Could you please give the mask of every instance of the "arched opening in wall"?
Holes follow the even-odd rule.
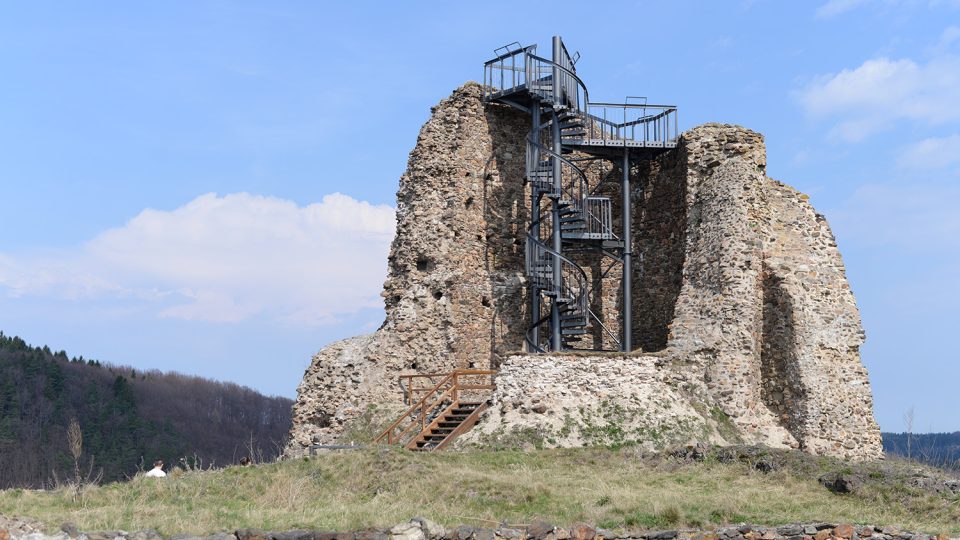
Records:
[[[650,352],[663,350],[667,347],[676,304],[682,287],[685,257],[688,213],[687,208],[687,153],[685,147],[681,146],[652,160],[637,163],[631,173],[636,186],[633,195],[633,335],[634,347]]]
[[[793,300],[784,286],[782,278],[765,269],[763,275],[762,288],[763,292],[761,358],[761,400],[777,419],[778,423],[790,432],[803,445],[803,414],[806,392],[801,379],[798,363],[796,338],[794,329]]]

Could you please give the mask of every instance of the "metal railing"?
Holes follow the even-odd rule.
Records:
[[[655,146],[676,141],[679,135],[678,127],[677,108],[671,105],[594,103],[588,103],[584,122],[588,139],[605,141],[610,140],[622,141],[627,140],[645,143],[645,146]]]
[[[587,89],[584,83],[575,73],[572,60],[566,53],[559,64],[536,55],[536,45],[527,47],[511,50],[488,61],[484,65],[483,99],[488,100],[494,96],[524,89],[542,99],[562,108],[570,108],[580,111],[585,111],[589,100]]]
[[[484,64],[484,99],[488,99],[491,95],[502,92],[506,92],[521,87],[525,87],[528,81],[528,56],[536,53],[536,45],[532,45],[513,50],[509,50]]]
[[[558,63],[536,55],[536,45],[519,48],[505,52],[484,64],[483,98],[488,101],[498,95],[524,90],[555,106],[572,109],[580,113],[587,132],[587,138],[596,141],[635,141],[647,146],[665,146],[679,138],[677,107],[670,105],[659,105],[643,103],[614,103],[590,102],[587,87],[575,72],[574,63],[565,47],[561,45],[561,57]]]
[[[608,197],[585,197],[585,211],[584,218],[586,222],[586,228],[585,232],[589,238],[604,239],[619,239],[612,231],[612,200]]]
[[[532,135],[528,134],[526,139],[527,143],[527,156],[534,155],[539,157],[538,161],[528,160],[527,167],[531,167],[535,163],[534,167],[526,171],[528,179],[534,171],[543,170],[548,162],[552,166],[555,162],[559,162],[561,176],[559,184],[560,192],[558,196],[570,202],[576,212],[582,214],[584,210],[584,200],[588,197],[590,192],[588,179],[583,171],[567,158],[548,147],[533,140]]]

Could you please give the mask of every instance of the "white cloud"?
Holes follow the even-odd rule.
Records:
[[[944,6],[948,8],[953,8],[960,7],[960,0],[928,0],[924,1],[920,0],[829,0],[816,9],[815,15],[819,18],[832,18],[868,5],[880,5],[887,8],[903,7],[907,8],[924,7],[932,9]]]
[[[386,258],[394,229],[394,210],[387,205],[377,206],[340,194],[326,195],[321,202],[302,207],[282,199],[240,193],[223,196],[205,194],[172,211],[145,210],[122,227],[105,231],[90,241],[72,249],[38,255],[0,254],[0,290],[14,296],[38,296],[77,301],[112,299],[138,301],[161,317],[229,322],[260,316],[279,321],[313,324],[330,322],[338,315],[382,305],[379,294],[386,271]]]
[[[822,18],[828,18],[836,16],[854,9],[865,4],[870,0],[829,0],[818,8],[816,11],[816,16]]]
[[[919,122],[930,126],[960,120],[960,58],[943,55],[921,65],[909,59],[894,60],[881,58],[868,60],[858,67],[819,77],[796,95],[810,116],[819,119],[829,119],[835,123],[829,132],[830,138],[851,142],[859,141],[874,133],[890,129],[904,121]]]
[[[960,265],[960,258],[955,255],[960,249],[960,214],[956,210],[956,201],[960,196],[960,186],[939,183],[902,181],[896,184],[869,184],[861,187],[839,208],[829,213],[833,227],[842,243],[850,242],[868,248],[884,248],[892,256],[897,256],[901,253],[923,253],[939,257],[948,256]]]
[[[939,170],[954,166],[960,166],[960,133],[948,136],[928,138],[908,146],[898,159],[899,165],[914,169]]]
[[[949,50],[955,43],[960,42],[960,26],[950,26],[941,33],[936,49],[937,52],[943,53]]]

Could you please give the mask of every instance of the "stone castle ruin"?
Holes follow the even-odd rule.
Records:
[[[302,455],[311,445],[347,442],[364,422],[387,428],[378,440],[426,450],[453,445],[567,446],[636,444],[652,449],[695,441],[719,444],[757,443],[858,460],[879,458],[882,446],[868,378],[858,353],[865,336],[840,255],[827,222],[798,191],[767,176],[763,136],[740,126],[707,124],[677,134],[675,107],[592,103],[561,40],[554,37],[553,61],[537,55],[535,47],[506,48],[486,65],[484,84],[468,83],[434,107],[416,142],[397,193],[397,228],[383,290],[387,318],[377,332],[331,344],[316,354],[299,387],[287,456]]]

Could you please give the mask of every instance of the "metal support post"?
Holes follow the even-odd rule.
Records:
[[[624,243],[622,284],[623,288],[623,329],[622,350],[628,352],[632,350],[632,267],[631,263],[632,255],[632,208],[629,171],[630,167],[629,150],[624,148],[622,179],[622,201],[623,239]]]
[[[562,251],[562,245],[560,215],[560,200],[561,196],[552,198],[552,235],[554,255],[553,260],[553,285],[556,295],[553,300],[551,310],[551,350],[560,351],[562,347],[560,315],[558,301],[563,293],[562,280],[562,271],[560,255]],[[552,144],[555,154],[552,158],[553,164],[553,184],[555,193],[562,193],[562,164],[558,156],[562,155],[562,151],[560,139],[560,125],[555,107],[552,112]]]
[[[563,241],[560,236],[560,197],[553,197],[553,210],[551,217],[553,228],[553,249],[555,253],[553,257],[553,289],[556,294],[553,298],[550,309],[550,350],[559,351],[563,346],[560,340],[560,307],[558,301],[563,293],[562,281],[563,277],[563,270],[561,266],[560,255],[563,245]],[[563,183],[563,168],[559,156],[564,153],[560,146],[560,120],[557,116],[557,111],[555,107],[552,113],[551,134],[553,141],[553,151],[557,153],[553,157],[553,187],[555,193],[562,193]]]
[[[541,317],[541,291],[538,283],[534,280],[535,285],[530,288],[531,316],[533,327],[531,333],[531,339],[533,348],[531,352],[535,352],[540,345],[538,323]],[[531,225],[530,234],[539,241],[540,235],[540,196],[537,189],[531,187],[531,203],[530,207]],[[531,107],[532,118],[531,139],[535,145],[540,143],[540,105],[538,100],[534,100]],[[533,154],[528,157],[530,165],[536,171],[540,158],[537,146],[532,146],[529,151]],[[540,263],[538,254],[534,252],[535,257],[532,263],[536,265]]]

